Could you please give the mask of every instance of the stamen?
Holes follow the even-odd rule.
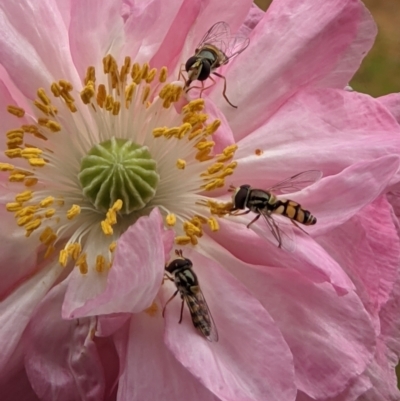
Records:
[[[7,107],[7,111],[11,114],[15,115],[15,116],[20,118],[24,117],[25,113],[25,110],[22,108],[16,106],[10,105],[8,106]]]
[[[168,214],[166,217],[166,223],[169,227],[173,227],[176,223],[176,218],[175,214]]]

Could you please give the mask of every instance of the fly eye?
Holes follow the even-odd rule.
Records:
[[[211,71],[211,65],[208,59],[202,59],[200,73],[197,79],[201,81],[203,81],[207,79],[210,75]]]
[[[239,209],[243,209],[247,206],[245,204],[247,195],[249,190],[249,187],[247,186],[241,186],[233,196],[232,198],[233,200],[234,208]]]
[[[193,65],[194,64],[195,64],[198,59],[197,57],[193,56],[191,57],[187,60],[187,61],[185,65],[185,68],[186,72],[190,72],[189,71]]]

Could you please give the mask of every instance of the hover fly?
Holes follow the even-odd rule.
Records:
[[[163,317],[167,305],[179,292],[182,300],[179,323],[182,322],[184,302],[186,302],[189,309],[194,328],[198,329],[205,338],[210,341],[218,342],[218,335],[216,327],[202,292],[200,288],[197,276],[192,269],[193,265],[191,260],[183,257],[181,250],[175,250],[175,254],[179,257],[168,264],[165,269],[167,278],[175,283],[177,289],[166,303],[163,309]],[[167,274],[168,272],[172,277]]]
[[[188,75],[188,79],[184,81],[186,92],[190,90],[190,86],[193,81],[197,80],[201,81],[202,85],[200,96],[204,90],[215,84],[215,80],[211,77],[211,73],[223,79],[224,83],[223,95],[226,101],[233,107],[238,108],[228,100],[226,93],[226,77],[214,71],[239,54],[247,48],[249,44],[249,39],[238,35],[231,35],[229,25],[221,21],[214,24],[206,33],[198,45],[193,56],[188,59],[185,65],[185,69]],[[205,88],[203,82],[209,77],[213,82],[213,84]]]
[[[283,242],[282,238],[282,234],[287,237],[284,248],[292,252],[291,243],[291,238],[279,225],[273,216],[280,215],[289,219],[296,227],[300,228],[297,223],[305,225],[312,225],[316,224],[317,220],[309,211],[302,208],[301,205],[294,201],[285,199],[278,199],[275,194],[293,192],[297,191],[319,180],[323,174],[317,170],[310,170],[298,174],[282,181],[265,190],[252,188],[250,185],[242,185],[238,188],[231,188],[235,191],[232,197],[233,207],[231,210],[231,215],[242,215],[252,212],[256,214],[255,218],[247,225],[248,228],[262,216],[263,216],[273,236],[278,243],[278,247],[282,247]],[[248,208],[243,212],[238,211]]]

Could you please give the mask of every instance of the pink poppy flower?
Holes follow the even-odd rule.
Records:
[[[391,307],[397,300],[398,237],[382,194],[399,180],[399,125],[384,106],[367,96],[343,90],[371,45],[376,27],[361,2],[353,0],[302,1],[278,0],[263,17],[245,21],[252,2],[196,2],[185,0],[146,3],[84,0],[59,1],[53,0],[13,2],[1,0],[0,19],[4,35],[0,36],[1,90],[1,114],[6,141],[1,162],[3,217],[0,293],[0,375],[9,395],[20,384],[35,399],[96,399],[294,400],[355,399],[377,389],[375,376],[394,380],[379,357],[388,351],[387,338],[392,338]],[[306,230],[310,235],[290,226],[292,253],[278,247],[264,221],[255,222],[248,230],[249,216],[227,216],[228,185],[266,188],[306,170],[321,170],[325,178],[288,196],[311,210],[319,222]],[[181,64],[191,57],[207,29],[220,20],[249,35],[249,48],[218,71],[226,77],[228,98],[239,108],[231,107],[223,96],[223,78],[203,93],[204,102],[194,90],[182,95],[183,81],[178,81]],[[190,259],[218,331],[219,342],[206,340],[193,326],[186,306],[179,325],[180,303],[176,298],[168,304],[163,320],[162,308],[177,288],[164,278],[164,265],[172,260],[174,247]],[[372,276],[362,281],[360,264]],[[375,234],[380,231],[387,241],[381,243]],[[370,215],[380,216],[377,226]],[[381,267],[386,275],[378,278]]]

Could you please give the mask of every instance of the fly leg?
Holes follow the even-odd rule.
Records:
[[[249,227],[259,219],[261,215],[259,214],[257,214],[255,218],[248,224],[247,223],[247,228],[251,228]]]
[[[183,316],[184,300],[182,297],[181,309],[180,313],[180,317],[179,324],[181,324]]]
[[[162,316],[164,317],[166,306],[167,308],[168,303],[172,301],[174,297],[178,294],[179,290],[176,290],[174,294],[169,298],[165,305],[163,309]]]
[[[293,220],[291,220],[292,224],[293,224],[299,229],[305,233],[305,234],[310,235],[310,234],[301,227]]]
[[[223,79],[224,81],[224,83],[223,96],[228,103],[230,105],[235,108],[237,108],[237,106],[233,105],[229,100],[226,95],[226,78],[222,75],[216,72],[213,72],[213,74]],[[210,79],[212,79],[211,76]]]
[[[251,210],[248,210],[243,212],[239,212],[240,209],[237,209],[232,211],[231,210],[230,215],[234,216],[238,216],[245,215],[251,212]]]

